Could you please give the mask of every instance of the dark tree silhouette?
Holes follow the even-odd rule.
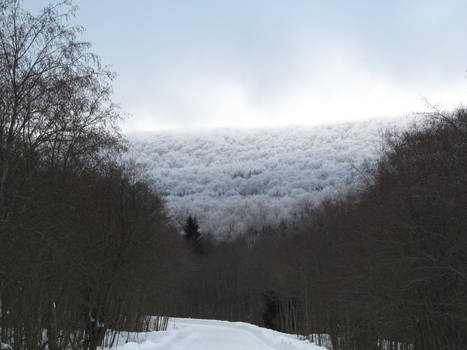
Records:
[[[70,18],[76,10],[70,1],[66,0],[45,6],[36,16],[21,8],[21,0],[0,1],[0,343],[9,344],[15,349],[95,349],[106,341],[107,329],[117,334],[122,329],[136,331],[147,328],[148,314],[161,315],[171,313],[165,307],[163,287],[169,283],[166,277],[170,259],[185,249],[182,239],[171,228],[160,197],[136,175],[136,170],[118,164],[117,160],[124,147],[116,124],[121,115],[111,100],[112,73],[103,68],[98,57],[88,50],[91,44],[77,40],[82,28],[71,25]]]
[[[204,251],[202,243],[202,236],[199,230],[199,225],[198,225],[196,217],[190,215],[187,219],[184,228],[185,235],[184,236],[189,243],[193,250],[194,250],[200,255],[204,254]]]

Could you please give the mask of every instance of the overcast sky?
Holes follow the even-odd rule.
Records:
[[[424,109],[424,98],[433,104],[452,105],[467,101],[467,27],[465,20],[467,13],[467,1],[461,0],[324,1],[302,0],[164,0],[75,0],[78,7],[76,22],[86,27],[84,39],[91,41],[95,52],[119,74],[114,86],[114,99],[130,117],[121,125],[125,131],[185,128],[272,126],[295,124],[310,124],[405,114]]]

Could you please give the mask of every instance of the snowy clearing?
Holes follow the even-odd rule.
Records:
[[[306,341],[299,340],[296,336],[282,333],[241,322],[231,322],[210,320],[186,319],[175,318],[170,320],[167,331],[155,332],[151,332],[143,335],[141,343],[129,343],[119,346],[117,350],[171,350],[175,349],[200,350],[247,350],[251,349],[260,350],[325,350],[325,348],[314,345]]]

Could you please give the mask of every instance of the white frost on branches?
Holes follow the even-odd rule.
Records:
[[[291,219],[305,207],[311,207],[330,197],[338,195],[343,191],[358,186],[361,180],[360,168],[364,162],[376,160],[381,149],[385,129],[394,129],[396,124],[400,127],[407,127],[411,120],[407,118],[395,120],[378,120],[303,128],[299,127],[252,129],[223,129],[200,132],[162,132],[130,135],[130,149],[129,156],[145,169],[145,175],[165,198],[173,216],[182,225],[188,215],[195,215],[203,232],[211,233],[218,237],[227,237],[245,233],[249,229],[260,230],[268,226],[276,226]]]

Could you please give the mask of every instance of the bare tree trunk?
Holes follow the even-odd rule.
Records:
[[[49,350],[59,350],[57,344],[57,331],[56,310],[56,306],[55,302],[52,298],[49,302],[48,312],[48,316],[47,341]]]

